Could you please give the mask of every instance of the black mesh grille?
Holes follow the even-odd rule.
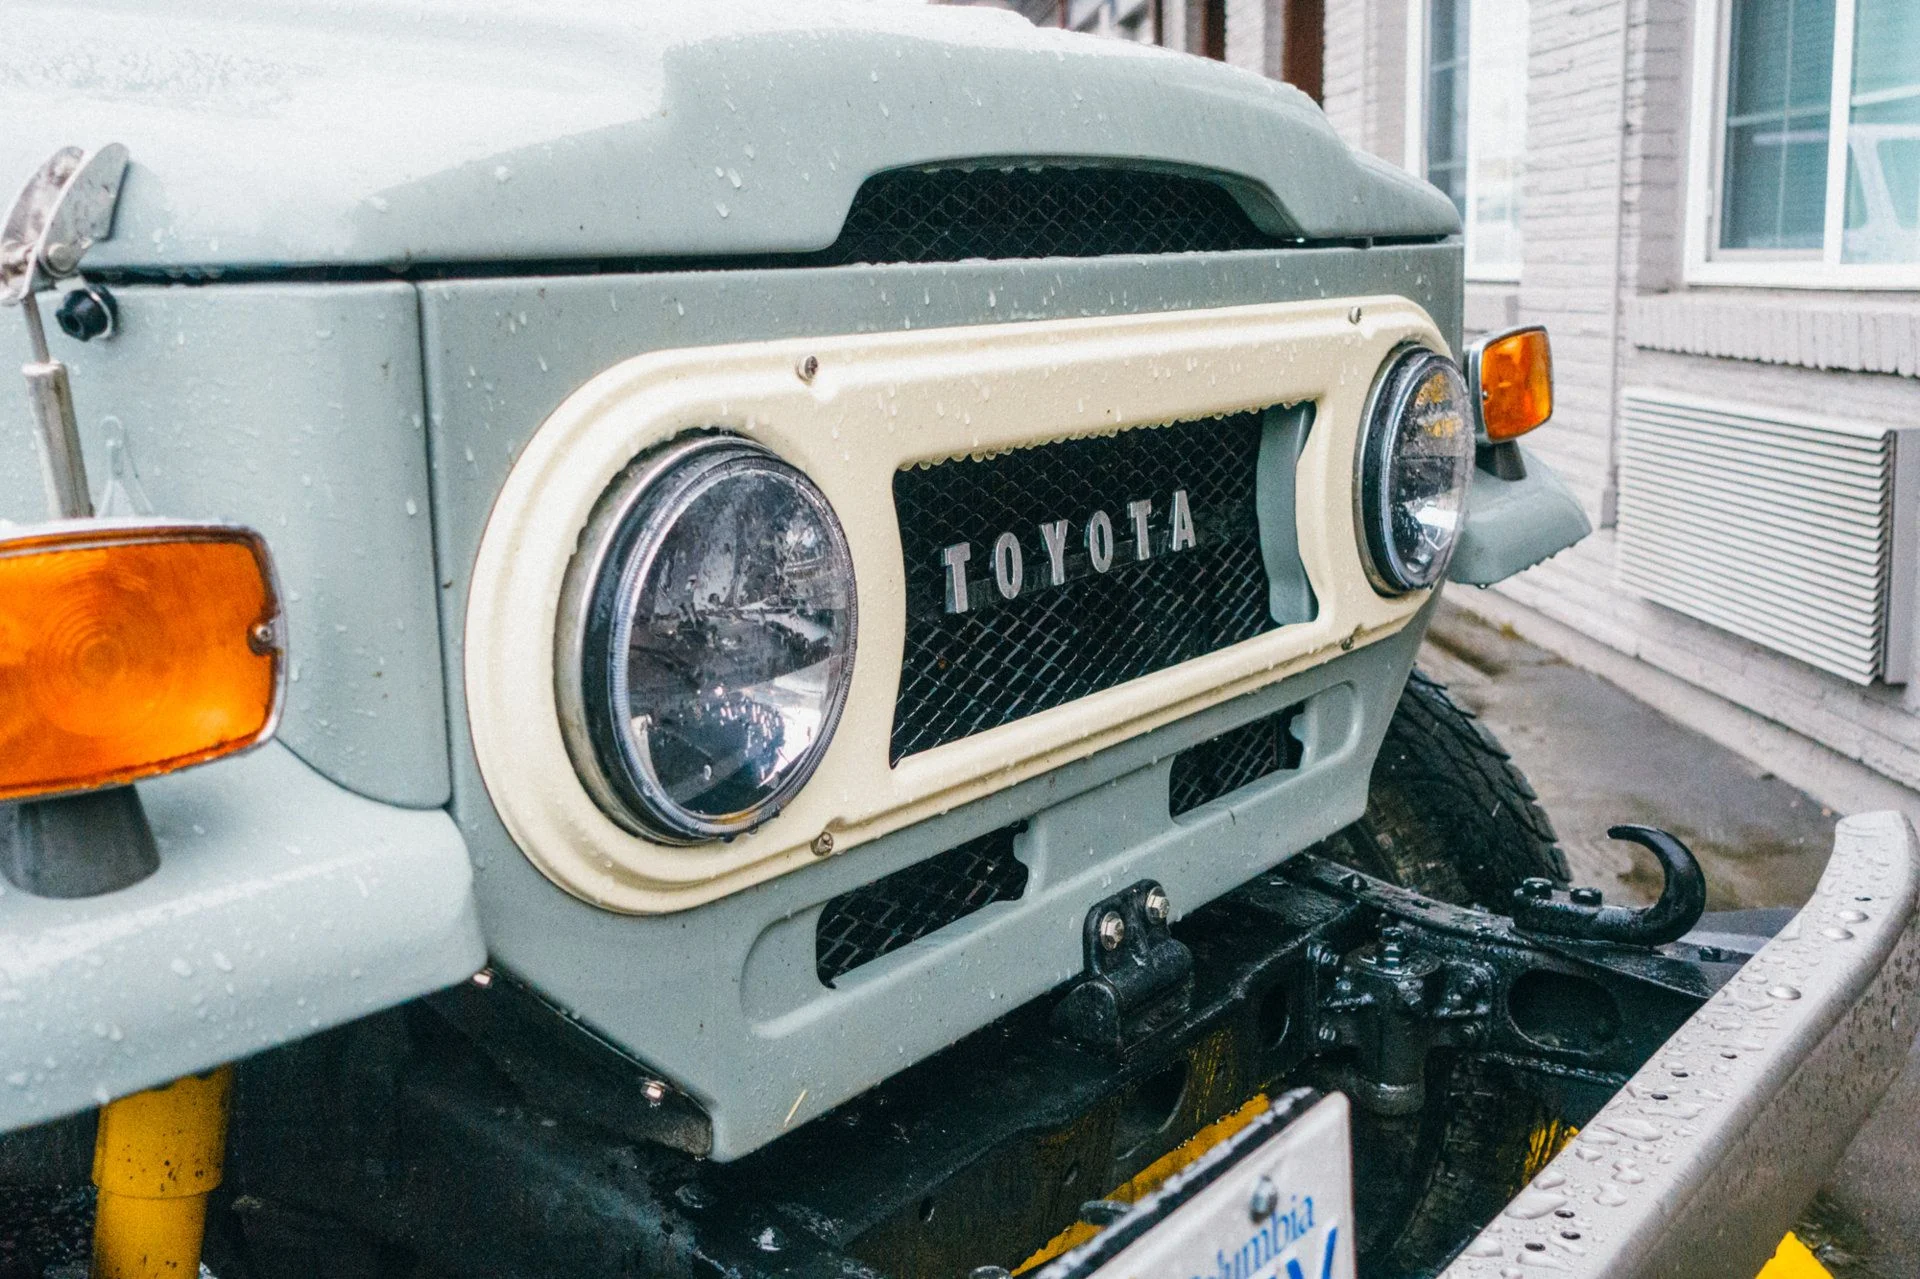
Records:
[[[898,170],[871,176],[858,191],[838,240],[818,257],[823,264],[952,262],[972,258],[995,259],[1220,251],[1269,247],[1281,242],[1261,233],[1230,194],[1209,180],[1170,174],[1113,168],[1047,168]]]
[[[1029,869],[1014,857],[1014,837],[1025,827],[1023,823],[996,830],[828,901],[818,919],[816,937],[816,971],[823,984],[959,920],[996,901],[1018,899],[1025,891]]]
[[[1171,768],[1169,810],[1175,817],[1225,796],[1257,780],[1277,772],[1298,768],[1304,748],[1291,730],[1298,708],[1289,708],[1227,732],[1178,754]]]
[[[1042,445],[986,459],[958,460],[896,472],[894,486],[907,578],[907,635],[890,747],[892,760],[984,731],[1254,637],[1273,626],[1254,503],[1261,415],[1249,414]],[[1002,599],[995,580],[993,547],[1002,533],[1019,541],[1024,582],[1016,599]],[[967,543],[967,612],[948,612],[945,547]],[[1111,569],[1096,573],[1088,555],[1088,529],[1095,512],[1106,512],[1113,533]],[[1051,583],[1051,559],[1039,526],[1065,519],[1064,585]],[[1184,491],[1192,519],[1193,545],[1172,549],[1175,490]],[[1149,558],[1140,562],[1128,504],[1149,499]]]

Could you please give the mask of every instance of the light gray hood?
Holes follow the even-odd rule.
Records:
[[[859,183],[877,171],[941,161],[1011,157],[1135,162],[1222,174],[1266,231],[1312,239],[1445,236],[1459,228],[1453,207],[1433,189],[1343,145],[1310,100],[1290,87],[1198,58],[1032,26],[1009,12],[885,3],[675,4],[336,3],[54,4],[14,0],[9,26],[28,33],[0,64],[0,180],[9,190],[59,145],[125,142],[133,155],[113,238],[89,254],[89,267],[176,270],[728,255],[812,251],[833,242]]]

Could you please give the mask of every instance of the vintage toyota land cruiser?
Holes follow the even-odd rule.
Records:
[[[1494,740],[1412,667],[1443,580],[1484,586],[1544,559],[1587,531],[1577,503],[1515,439],[1551,412],[1546,335],[1531,329],[1463,347],[1460,225],[1438,192],[1344,146],[1301,93],[1215,63],[1034,28],[1007,12],[865,5],[680,11],[415,5],[46,6],[24,0],[0,93],[0,172],[24,183],[0,255],[27,391],[0,404],[0,1036],[0,1270],[76,1274],[90,1213],[95,1275],[220,1275],[1222,1275],[1754,1275],[1904,1057],[1915,982],[1915,846],[1896,816],[1843,820],[1819,894],[1771,940],[1703,931],[1700,870],[1670,836],[1623,826],[1666,870],[1658,902],[1634,909],[1570,886],[1548,822]]]

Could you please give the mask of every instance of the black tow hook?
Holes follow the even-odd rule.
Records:
[[[1603,905],[1598,889],[1574,888],[1562,895],[1546,878],[1527,879],[1514,893],[1512,917],[1517,928],[1533,933],[1570,939],[1652,946],[1676,941],[1694,928],[1706,907],[1706,881],[1696,858],[1684,844],[1667,832],[1641,825],[1618,825],[1607,830],[1610,839],[1634,843],[1648,849],[1660,864],[1665,878],[1658,901],[1644,908]]]

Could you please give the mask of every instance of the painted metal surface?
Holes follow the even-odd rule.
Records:
[[[0,896],[0,1131],[55,1118],[345,1022],[461,980],[484,962],[465,843],[445,813],[409,811],[375,803],[330,783],[275,743],[251,754],[140,785],[161,853],[161,868],[150,877],[120,892],[79,900],[43,900],[9,887]]]
[[[808,338],[661,352],[620,363],[576,391],[530,439],[494,504],[475,566],[466,619],[464,671],[471,738],[492,803],[527,855],[562,888],[607,909],[643,914],[681,909],[814,862],[816,836],[830,831],[835,856],[857,856],[861,844],[1396,632],[1428,596],[1384,597],[1367,584],[1352,527],[1354,461],[1375,370],[1407,342],[1437,348],[1443,338],[1418,306],[1387,295],[1126,316]],[[1301,554],[1319,605],[1313,618],[893,763],[888,752],[907,630],[901,545],[892,479],[903,466],[1310,400],[1319,406],[1298,466],[1278,479],[1310,494],[1295,512]],[[683,432],[717,426],[770,448],[820,487],[846,533],[860,590],[860,644],[840,725],[812,781],[761,827],[728,840],[678,847],[627,830],[589,794],[563,741],[556,692],[556,600],[601,495],[636,457]],[[794,373],[806,359],[818,361],[813,379]]]
[[[1445,1279],[1487,1279],[1543,1270],[1577,1279],[1685,1276],[1689,1279],[1747,1279],[1767,1263],[1783,1228],[1823,1183],[1866,1115],[1905,1062],[1920,1007],[1920,843],[1899,813],[1849,816],[1837,827],[1833,854],[1815,894],[1797,916],[1691,1018],[1445,1272]]]
[[[1465,585],[1485,586],[1508,578],[1572,545],[1591,532],[1591,524],[1579,502],[1555,473],[1518,444],[1525,461],[1525,477],[1509,481],[1478,467],[1472,472],[1464,531],[1448,571],[1448,580]]]
[[[1078,971],[1080,919],[1088,904],[1145,875],[1164,882],[1181,912],[1352,820],[1362,810],[1369,766],[1418,643],[1423,620],[1383,643],[882,838],[858,850],[691,910],[656,918],[614,916],[560,891],[525,859],[494,812],[467,741],[465,683],[452,681],[455,816],[473,851],[481,910],[494,960],[698,1098],[712,1112],[716,1155],[732,1160],[950,1043]],[[1411,297],[1458,343],[1459,248],[1410,246],[1063,261],[527,278],[422,283],[421,296],[443,620],[450,669],[463,669],[467,591],[482,533],[507,474],[534,431],[576,387],[623,360],[650,350],[802,336],[822,331],[868,332],[1375,294]],[[984,910],[941,937],[901,951],[829,991],[814,976],[813,923],[826,899],[1022,817],[1052,809],[1029,853],[1053,878],[1016,907]],[[1176,751],[1327,689],[1341,702],[1349,747],[1191,823],[1169,821],[1165,774]]]
[[[836,2],[617,7],[575,1],[530,9],[502,0],[462,6],[367,1],[329,8],[224,1],[185,12],[160,2],[101,7],[16,0],[9,23],[36,36],[17,50],[0,93],[0,173],[21,180],[54,148],[82,138],[116,138],[132,150],[116,239],[94,251],[93,267],[173,269],[691,256],[806,251],[832,242],[860,181],[880,170],[966,157],[1081,157],[1231,174],[1255,219],[1276,232],[1322,239],[1455,234],[1458,215],[1438,192],[1381,161],[1348,150],[1310,100],[1291,87],[1207,60],[1032,26],[1011,13],[974,9]]]
[[[449,793],[416,296],[408,284],[139,287],[118,288],[122,329],[112,341],[75,342],[58,333],[48,335],[59,356],[72,366],[81,437],[101,514],[226,518],[264,534],[281,575],[290,659],[281,741],[336,782],[381,801],[417,807],[440,806]],[[0,394],[0,519],[38,521],[45,505],[24,397]]]

